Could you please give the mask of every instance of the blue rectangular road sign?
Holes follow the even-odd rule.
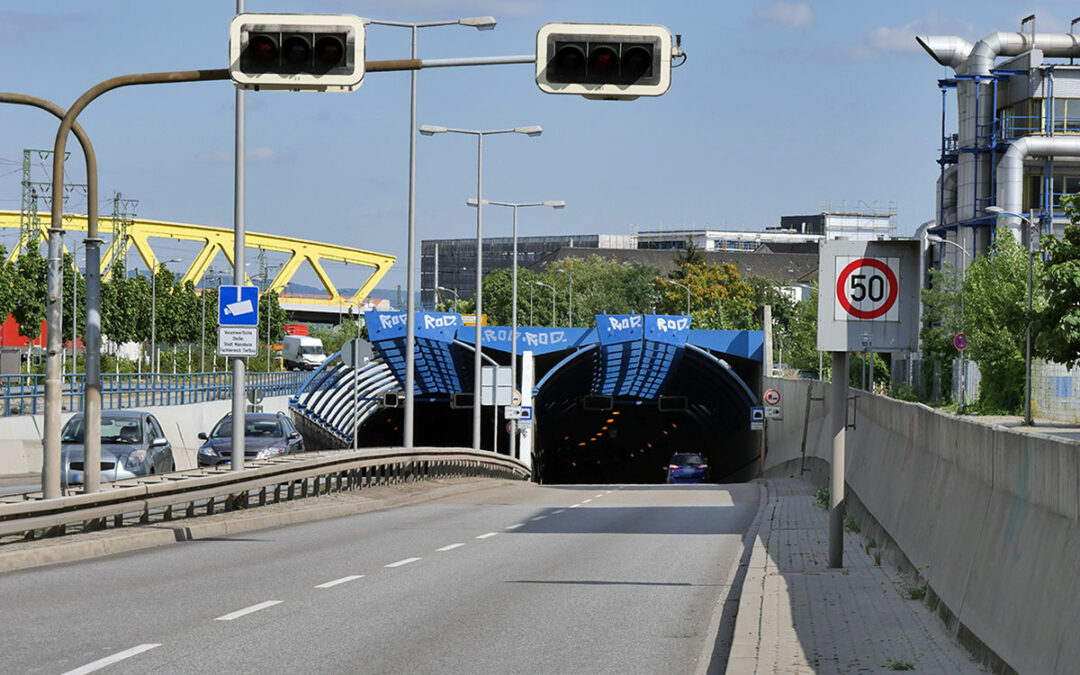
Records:
[[[255,286],[242,286],[229,285],[219,287],[219,325],[226,326],[258,326],[258,297],[259,289]]]

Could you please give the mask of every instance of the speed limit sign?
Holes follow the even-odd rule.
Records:
[[[834,307],[835,319],[842,320],[849,318],[864,320],[896,321],[899,313],[896,303],[899,291],[899,258],[893,257],[881,258],[837,256],[835,260],[836,270],[836,302]]]
[[[869,348],[876,352],[914,351],[918,345],[921,244],[918,240],[826,240],[821,245],[819,259],[818,350],[835,352]]]

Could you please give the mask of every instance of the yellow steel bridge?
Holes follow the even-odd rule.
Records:
[[[288,254],[288,258],[269,282],[267,289],[281,294],[281,306],[294,314],[322,316],[339,315],[350,310],[359,312],[361,304],[394,263],[395,256],[332,244],[309,241],[290,237],[246,231],[246,248]],[[232,229],[141,219],[127,221],[125,240],[113,240],[103,254],[101,267],[104,275],[109,275],[113,261],[126,254],[133,245],[150,270],[159,263],[151,244],[150,239],[167,239],[195,243],[202,246],[180,280],[198,285],[219,252],[233,265],[234,238]],[[344,263],[366,268],[367,277],[350,297],[341,294],[322,265],[324,261]],[[326,292],[326,296],[292,295],[281,292],[305,262],[309,264]],[[63,230],[85,232],[87,227],[86,215],[64,214]],[[0,211],[0,228],[20,229],[20,211]],[[99,230],[106,238],[113,230],[112,218],[99,216]],[[41,236],[47,239],[50,217],[48,213],[38,214]],[[9,253],[8,260],[17,257],[26,244],[24,234]]]

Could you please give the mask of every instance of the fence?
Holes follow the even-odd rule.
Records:
[[[147,374],[123,373],[102,375],[102,408],[115,409],[162,405],[179,405],[231,398],[232,372],[211,372],[188,374]],[[44,413],[45,375],[0,375],[0,416],[7,416]],[[290,396],[296,393],[311,374],[303,372],[248,372],[245,376],[246,391],[259,390],[265,396]],[[85,374],[68,374],[63,377],[61,389],[62,407],[67,411],[80,411],[84,409]]]

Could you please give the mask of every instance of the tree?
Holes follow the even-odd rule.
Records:
[[[674,260],[678,268],[672,272],[671,277],[675,279],[681,279],[685,274],[685,267],[688,265],[703,265],[707,263],[704,251],[696,245],[691,237],[687,237],[684,248],[677,251]]]
[[[969,340],[968,353],[979,365],[982,380],[976,406],[982,413],[1001,412],[1014,413],[1019,411],[1023,398],[1025,337],[1028,317],[1026,306],[1028,254],[1008,229],[1003,227],[996,231],[990,251],[977,257],[968,268],[964,285],[965,303],[965,326]],[[1041,278],[1041,260],[1035,260],[1034,280]],[[1041,300],[1041,293],[1036,286],[1032,293]]]
[[[1062,197],[1062,206],[1071,223],[1065,227],[1062,239],[1047,235],[1042,238],[1041,246],[1046,254],[1044,279],[1046,306],[1036,317],[1034,329],[1036,352],[1042,357],[1071,367],[1080,360],[1080,194]]]
[[[6,248],[0,245],[0,323],[6,320],[7,316],[13,313],[15,308],[15,299],[14,282],[16,277],[14,264],[5,264],[7,253]]]
[[[694,328],[707,329],[754,329],[754,310],[753,289],[741,279],[735,265],[726,263],[721,264],[688,264],[683,266],[681,282],[689,287],[691,316]],[[678,314],[686,311],[686,290],[656,278],[656,289],[661,295],[660,310],[666,313]]]
[[[819,364],[819,353],[817,348],[818,290],[815,283],[808,300],[796,304],[790,326],[790,335],[784,344],[787,353],[786,360],[794,369],[816,371]]]
[[[20,333],[34,341],[40,336],[42,323],[47,319],[47,262],[40,252],[37,246],[30,245],[15,262],[15,274],[13,282],[14,308],[13,314],[20,327]]]
[[[61,313],[63,318],[62,325],[64,339],[74,341],[79,336],[85,335],[85,304],[86,290],[84,277],[80,275],[74,262],[73,256],[69,253],[64,253],[63,262],[64,275]],[[75,307],[73,311],[73,300]]]
[[[921,290],[923,321],[920,336],[923,352],[929,357],[923,360],[924,367],[929,369],[923,374],[926,381],[933,377],[934,363],[941,361],[942,391],[951,392],[952,360],[958,356],[953,341],[956,334],[965,330],[964,322],[971,326],[971,316],[965,316],[966,322],[962,320],[960,313],[962,288],[958,271],[951,265],[944,265],[942,269],[929,269],[929,286]]]

